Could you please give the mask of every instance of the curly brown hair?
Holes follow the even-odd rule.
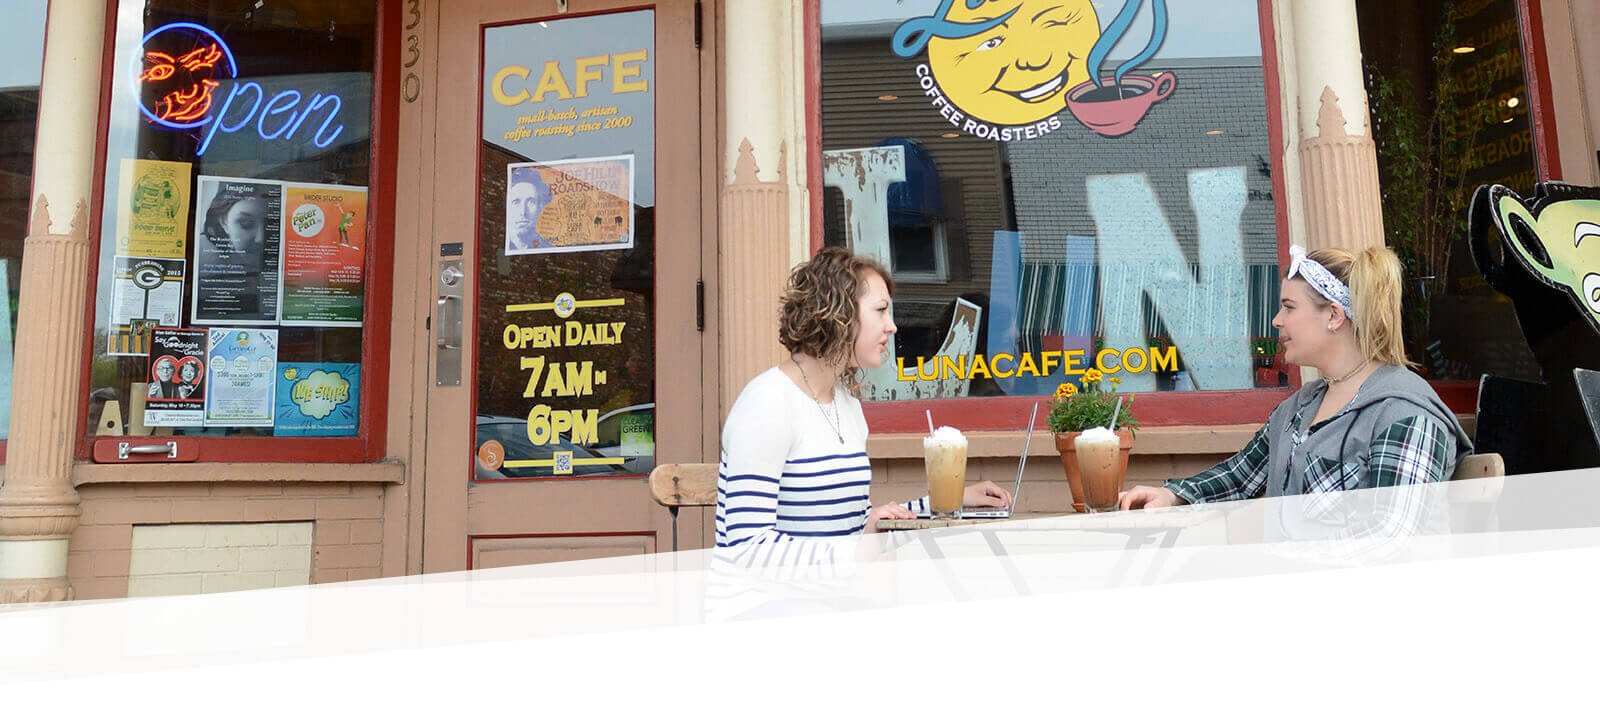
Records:
[[[781,297],[779,342],[791,353],[802,353],[828,364],[841,364],[845,367],[839,379],[850,387],[857,371],[853,355],[859,324],[858,300],[863,293],[867,272],[880,275],[891,297],[894,288],[892,279],[885,267],[870,258],[857,255],[842,247],[826,247],[792,270]]]

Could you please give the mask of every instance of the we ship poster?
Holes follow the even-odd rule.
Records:
[[[205,413],[205,426],[243,427],[272,426],[274,417],[278,343],[278,332],[273,330],[227,328],[211,328],[208,332]]]

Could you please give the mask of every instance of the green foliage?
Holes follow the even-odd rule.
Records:
[[[1096,369],[1083,376],[1081,391],[1071,383],[1061,384],[1051,402],[1047,421],[1049,429],[1054,433],[1077,432],[1093,427],[1108,427],[1116,402],[1115,388],[1121,381],[1115,377],[1109,377],[1112,388],[1108,391],[1102,388],[1102,378]],[[1115,427],[1135,430],[1140,425],[1131,410],[1135,394],[1128,394],[1124,400]]]

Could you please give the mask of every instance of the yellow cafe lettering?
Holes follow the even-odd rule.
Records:
[[[987,357],[983,355],[963,356],[937,356],[931,360],[919,356],[910,367],[904,357],[897,358],[897,377],[900,381],[949,379],[1004,378],[1031,376],[1048,376],[1058,369],[1070,376],[1088,371],[1087,363],[1104,374],[1124,372],[1131,373],[1177,371],[1176,347],[1103,349],[1090,356],[1081,350],[1053,351],[1015,355],[1003,353]]]
[[[608,85],[611,94],[649,91],[649,80],[642,77],[642,64],[649,58],[646,48],[635,51],[603,54],[573,59],[570,63],[554,60],[544,62],[537,78],[533,78],[534,71],[528,67],[512,64],[499,69],[492,78],[490,88],[493,99],[501,105],[512,106],[522,103],[541,103],[553,94],[557,100],[589,97],[592,85],[598,83],[602,89]]]

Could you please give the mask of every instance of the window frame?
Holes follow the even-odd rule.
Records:
[[[371,237],[365,262],[366,284],[362,329],[362,391],[359,402],[358,434],[350,437],[303,437],[287,443],[283,437],[116,436],[92,434],[87,426],[92,367],[95,353],[94,336],[96,295],[87,296],[81,356],[78,411],[74,417],[75,457],[78,462],[94,462],[94,446],[100,441],[152,440],[169,438],[198,449],[197,462],[262,463],[361,463],[378,461],[385,455],[394,274],[394,207],[398,151],[400,24],[403,0],[376,0],[375,29],[368,192],[368,224]],[[102,223],[112,94],[116,72],[102,69],[93,181],[88,217],[90,223]],[[101,63],[114,62],[119,0],[104,0],[107,8]],[[88,284],[98,286],[101,236],[97,225],[89,242]]]
[[[1139,396],[1139,420],[1144,427],[1173,426],[1258,426],[1276,406],[1302,385],[1300,366],[1289,366],[1288,386],[1277,389],[1197,390],[1190,392],[1142,392]],[[935,411],[943,421],[970,430],[1013,430],[1024,425],[1034,402],[1046,402],[1049,397],[968,397],[904,402],[861,402],[868,425],[881,434],[923,434],[927,423],[922,410]],[[1290,241],[1283,158],[1286,124],[1282,106],[1283,87],[1278,74],[1278,46],[1271,0],[1255,0],[1261,43],[1262,77],[1266,80],[1267,138],[1272,166],[1272,191],[1277,229],[1279,271],[1288,269]],[[811,252],[822,247],[822,36],[821,3],[805,3],[805,93],[806,163],[810,166],[806,180],[811,212]],[[1549,162],[1551,178],[1559,171],[1545,157],[1546,148],[1554,154],[1554,115],[1549,115],[1549,81],[1533,82],[1533,61],[1547,73],[1538,7],[1530,11],[1530,0],[1515,0],[1527,21],[1523,22],[1523,49],[1533,90],[1534,134],[1547,133],[1547,139],[1539,139],[1539,174]],[[1477,382],[1431,382],[1451,410],[1471,414],[1477,402]]]
[[[891,262],[891,273],[896,281],[939,284],[946,283],[949,279],[947,221],[943,218],[932,218],[927,220],[925,226],[929,233],[931,241],[930,245],[935,259],[933,270],[900,270],[898,261]]]

